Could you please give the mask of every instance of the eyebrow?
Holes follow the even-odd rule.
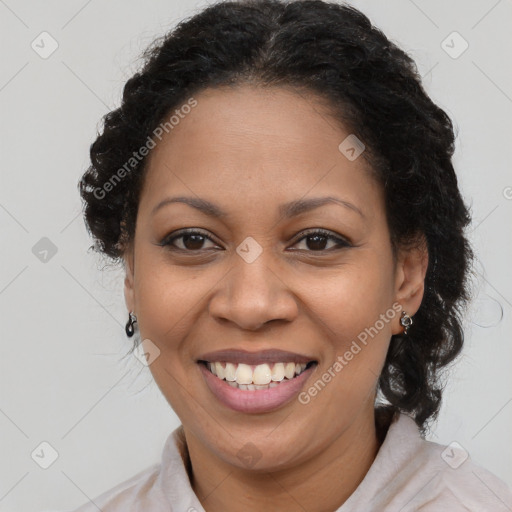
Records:
[[[345,200],[331,196],[315,198],[294,200],[279,206],[279,215],[285,218],[290,218],[312,210],[328,204],[337,204],[347,208],[357,213],[365,219],[365,214],[355,205]],[[153,215],[159,210],[165,206],[174,203],[181,203],[186,204],[202,212],[206,215],[215,218],[227,218],[229,214],[216,205],[207,200],[195,197],[178,196],[165,198],[154,207],[151,213]]]

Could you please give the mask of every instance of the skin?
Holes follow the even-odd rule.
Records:
[[[319,363],[303,389],[312,385],[350,346],[360,333],[372,325],[397,302],[412,317],[422,301],[428,257],[424,246],[400,250],[394,259],[385,215],[383,190],[370,175],[363,156],[350,162],[337,147],[350,134],[329,117],[326,105],[312,95],[303,96],[287,88],[262,89],[250,84],[232,88],[208,89],[194,96],[199,104],[151,151],[140,200],[135,235],[125,254],[125,296],[127,307],[137,315],[141,339],[150,339],[161,351],[150,367],[155,381],[183,424],[192,466],[191,485],[207,511],[331,511],[342,505],[363,479],[379,449],[374,420],[375,389],[392,334],[402,333],[398,314],[306,405],[295,399],[274,411],[257,414],[235,412],[219,402],[206,385],[196,360],[204,352],[232,348],[254,351],[276,348],[312,356]],[[278,216],[278,205],[293,200],[334,195],[355,205],[362,213],[331,203],[289,219]],[[152,214],[154,207],[167,196],[195,196],[211,201],[229,214],[223,219],[212,218],[190,206],[178,203],[168,204]],[[174,239],[176,251],[158,244],[170,234],[184,228],[196,228],[211,236],[185,246],[186,238]],[[351,245],[338,248],[335,241],[327,240],[320,248],[300,231],[320,227],[350,241]],[[263,249],[256,261],[248,264],[235,250],[250,235]],[[260,458],[252,468],[237,457],[238,450],[252,442]]]

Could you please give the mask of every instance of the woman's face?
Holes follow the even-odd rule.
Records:
[[[364,158],[350,149],[349,132],[342,131],[312,95],[307,99],[287,89],[242,86],[236,89],[209,89],[195,96],[198,105],[181,111],[179,122],[163,137],[149,156],[146,178],[140,200],[133,246],[126,253],[125,295],[128,308],[136,313],[141,336],[149,350],[160,353],[149,366],[158,386],[183,423],[188,442],[231,465],[264,469],[289,467],[331,446],[343,433],[355,431],[372,418],[376,386],[391,336],[402,331],[399,321],[401,308],[411,315],[420,307],[426,261],[404,252],[394,261],[385,214],[383,191],[368,172]],[[185,228],[200,232],[193,235],[177,232]],[[243,389],[250,381],[261,388]],[[317,201],[330,196],[332,201]]]

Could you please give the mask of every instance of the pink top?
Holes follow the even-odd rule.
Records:
[[[509,487],[495,475],[473,463],[463,448],[453,443],[447,447],[423,439],[413,419],[403,414],[396,415],[373,463],[365,477],[347,501],[334,512],[438,512],[442,511],[457,512],[512,512],[512,493]],[[182,425],[170,434],[165,444],[161,462],[148,468],[72,512],[136,512],[206,512],[191,487],[186,468],[188,453]]]

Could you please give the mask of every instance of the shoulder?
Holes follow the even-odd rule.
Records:
[[[459,445],[455,443],[446,446],[423,439],[414,420],[404,414],[396,415],[390,426],[384,441],[373,464],[358,488],[338,512],[350,512],[358,510],[367,510],[383,512],[394,512],[398,510],[402,512],[432,512],[442,510],[473,512],[499,512],[512,511],[512,493],[508,486],[496,476],[472,461],[468,453]]]
[[[72,512],[133,512],[163,512],[195,510],[202,510],[200,503],[194,493],[190,484],[188,472],[189,458],[183,429],[181,425],[170,433],[165,443],[160,462],[151,466],[93,499],[89,499],[87,503]]]
[[[411,503],[418,502],[418,510],[426,512],[438,510],[439,505],[450,506],[450,510],[503,512],[512,510],[512,493],[510,489],[501,479],[472,460],[470,454],[459,444],[454,442],[447,446],[421,439],[420,444],[419,460],[425,468],[418,472],[411,489],[416,494]]]
[[[156,488],[155,484],[158,480],[158,476],[160,472],[161,464],[157,463],[143,470],[109,490],[90,500],[86,503],[71,512],[98,512],[99,509],[103,512],[111,512],[130,511],[137,512],[146,510],[153,500]]]

